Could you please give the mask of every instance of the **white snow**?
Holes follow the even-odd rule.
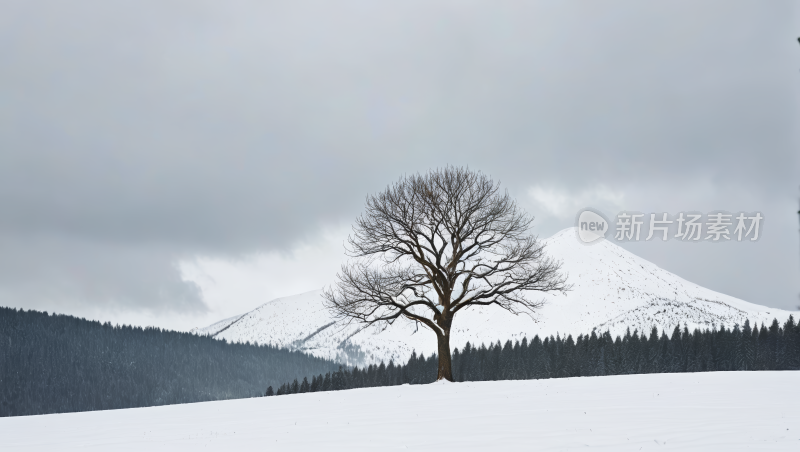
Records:
[[[548,254],[563,261],[563,268],[574,287],[568,295],[532,293],[532,297],[542,297],[547,303],[536,315],[536,321],[527,315],[514,316],[496,307],[477,307],[458,313],[453,322],[451,346],[461,348],[469,341],[475,344],[520,340],[524,337],[589,334],[596,327],[601,333],[608,329],[615,335],[623,335],[626,328],[649,332],[653,326],[670,331],[676,326],[707,328],[724,325],[730,328],[749,319],[751,323],[770,323],[775,317],[783,324],[791,312],[749,303],[699,286],[674,275],[606,240],[587,246],[577,240],[574,228],[568,228],[546,240]],[[248,313],[194,331],[230,341],[268,344],[302,350],[317,356],[360,365],[385,361],[406,362],[414,350],[427,356],[436,352],[436,336],[423,326],[410,323],[398,323],[378,335],[374,329],[363,330],[354,325],[337,325],[323,305],[319,290],[295,296],[282,298],[267,303]]]
[[[7,418],[0,419],[0,443],[3,451],[149,451],[357,451],[361,450],[556,451],[582,450],[613,451],[795,451],[800,450],[800,412],[794,402],[800,382],[800,371],[778,372],[735,372],[639,375],[543,380],[486,382],[387,387],[133,409]]]

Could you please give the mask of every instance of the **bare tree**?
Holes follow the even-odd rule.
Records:
[[[402,318],[418,322],[431,329],[438,338],[438,379],[452,380],[450,338],[451,325],[457,313],[472,306],[494,305],[516,314],[535,311],[544,302],[528,300],[526,292],[567,291],[566,278],[560,274],[560,263],[546,256],[543,244],[527,233],[533,219],[521,211],[507,193],[499,192],[499,185],[483,174],[460,168],[448,167],[422,175],[406,176],[379,194],[367,196],[366,211],[356,221],[346,248],[350,261],[342,266],[335,285],[324,292],[325,303],[337,318],[385,328]]]

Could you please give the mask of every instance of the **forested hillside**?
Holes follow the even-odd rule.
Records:
[[[64,315],[49,315],[43,312],[18,310],[0,307],[0,416],[11,416],[137,407],[249,397],[263,394],[266,387],[284,381],[335,369],[333,362],[273,347],[230,343],[192,334],[149,328],[114,326]]]
[[[259,396],[272,386],[274,394],[285,394],[432,382],[436,376],[437,357],[413,354],[407,363],[348,368],[297,352],[266,346],[232,344],[207,337],[158,329],[117,326],[61,315],[0,308],[0,416],[9,416],[149,406]],[[732,329],[694,330],[676,328],[668,334],[654,330],[649,334],[630,333],[614,339],[610,333],[544,338],[477,346],[469,345],[453,353],[453,370],[456,381],[531,379],[647,373],[800,369],[800,328],[791,317],[786,323],[751,327],[749,323]]]

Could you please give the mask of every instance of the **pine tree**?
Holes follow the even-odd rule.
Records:
[[[497,345],[498,351],[498,368],[495,377],[499,380],[507,380],[512,379],[513,365],[512,358],[513,360],[513,346],[510,340],[507,340],[501,350],[499,341]]]
[[[783,368],[783,363],[784,359],[780,345],[782,333],[780,326],[776,318],[774,319],[768,330],[768,344],[769,364],[767,369],[772,370],[779,370]]]
[[[331,373],[329,372],[325,375],[323,383],[323,391],[329,391],[333,390],[332,386],[332,382]]]
[[[770,352],[769,333],[763,322],[762,323],[760,329],[754,331],[757,335],[757,348],[758,352],[757,359],[758,363],[756,369],[759,370],[769,370]]]
[[[742,331],[742,336],[741,347],[743,358],[743,366],[741,370],[755,370],[756,362],[756,354],[755,341],[750,324],[749,319],[746,319]]]
[[[793,315],[790,315],[784,326],[784,339],[786,350],[787,359],[786,360],[786,367],[790,370],[796,370],[800,369],[800,325],[796,324]]]

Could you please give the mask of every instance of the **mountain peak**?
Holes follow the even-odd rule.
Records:
[[[572,290],[565,295],[557,293],[531,293],[545,302],[544,306],[531,315],[514,315],[496,307],[472,307],[457,314],[453,322],[451,346],[462,348],[468,341],[475,344],[520,340],[524,337],[589,334],[594,329],[614,335],[624,335],[626,330],[648,332],[655,326],[660,331],[670,331],[676,326],[701,329],[724,326],[730,328],[749,319],[751,323],[770,323],[774,317],[783,323],[791,313],[750,303],[702,287],[679,277],[605,239],[589,245],[579,242],[574,228],[567,228],[544,240],[546,254],[561,261]],[[427,355],[436,352],[436,336],[424,327],[413,322],[397,323],[379,334],[376,329],[336,323],[322,303],[321,289],[270,301],[243,315],[221,321],[195,332],[233,341],[267,344],[301,350],[316,356],[361,365],[383,361],[406,362],[413,351]]]

